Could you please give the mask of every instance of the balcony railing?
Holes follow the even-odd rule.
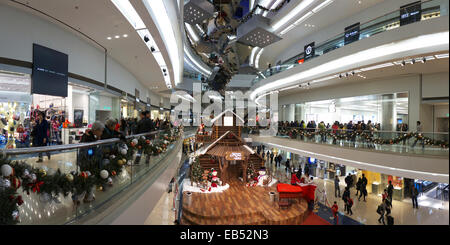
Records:
[[[422,132],[420,133],[412,132],[379,131],[359,130],[326,129],[291,127],[279,127],[276,137],[292,139],[300,142],[322,144],[355,149],[363,149],[386,152],[405,154],[426,155],[445,156],[449,156],[449,133],[435,133]],[[250,135],[259,135],[261,128],[253,127],[247,127],[244,131]]]
[[[394,11],[364,23],[360,24],[360,35],[359,40],[365,39],[380,33],[400,27],[400,9]],[[298,61],[304,58],[304,52],[303,52],[292,57],[278,65],[271,68],[263,70],[251,83],[252,86],[261,80],[297,66],[300,65]],[[307,62],[315,58],[342,47],[344,46],[344,41],[345,31],[320,43],[315,45],[315,55],[303,62]],[[442,0],[432,0],[428,1],[421,2],[422,14],[421,22],[432,18],[440,17],[442,13],[447,13],[447,11],[443,11],[440,9]]]
[[[66,196],[60,193],[48,193],[41,191],[30,191],[28,195],[23,187],[17,188],[17,194],[22,196],[24,202],[19,207],[19,224],[69,224],[94,211],[106,203],[136,182],[156,171],[168,156],[173,152],[180,133],[177,129],[167,129],[143,134],[127,136],[127,143],[118,139],[101,140],[90,143],[86,143],[52,146],[2,150],[3,156],[12,161],[12,167],[21,162],[23,162],[39,172],[38,182],[46,182],[45,175],[52,176],[59,170],[63,176],[78,176],[85,171],[86,164],[100,164],[103,169],[115,159],[124,159],[120,174],[114,175],[109,170],[111,179],[105,180],[101,185],[96,182],[91,191],[76,194],[73,190]],[[119,150],[130,144],[134,138],[149,144],[148,139],[155,149],[145,152],[140,144],[132,149],[128,148],[127,155]],[[39,153],[43,155],[44,161],[37,162]],[[49,153],[52,158],[47,158]],[[91,175],[97,176],[98,172]]]

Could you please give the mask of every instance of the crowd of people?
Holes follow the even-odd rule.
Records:
[[[366,124],[364,120],[358,121],[355,124],[352,120],[347,123],[343,123],[336,121],[331,125],[329,123],[325,124],[324,121],[319,122],[318,124],[313,120],[306,123],[303,119],[299,123],[296,119],[296,121],[282,121],[278,122],[278,127],[297,127],[305,130],[309,132],[313,132],[317,130],[321,130],[332,129],[334,133],[338,130],[352,130],[363,131],[367,130],[372,131],[379,131],[381,127],[381,123],[373,123],[370,119]]]
[[[352,208],[354,203],[351,193],[353,187],[356,191],[354,196],[359,199],[357,201],[367,202],[368,191],[367,190],[368,180],[363,173],[358,179],[356,175],[350,173],[344,178],[345,186],[341,196],[340,178],[336,174],[334,178],[335,198],[341,198],[344,203],[344,212],[351,217],[353,214]],[[264,160],[272,166],[279,168],[284,165],[286,173],[291,176],[290,181],[292,185],[298,185],[302,183],[307,184],[314,183],[314,179],[310,174],[309,166],[306,163],[303,172],[300,164],[296,169],[291,163],[289,158],[284,161],[281,153],[276,153],[274,149],[266,150],[264,145],[259,145],[255,147],[256,153],[260,155]],[[378,223],[393,225],[394,219],[391,214],[393,199],[394,187],[391,180],[381,196],[381,202],[376,211],[379,215]],[[411,195],[412,199],[413,208],[418,208],[417,198],[419,194],[418,189],[413,186]],[[337,213],[339,209],[337,202],[334,202],[331,208],[337,223]]]
[[[113,118],[109,118],[104,122],[96,121],[86,129],[85,133],[81,136],[80,143],[93,142],[102,139],[119,138],[123,139],[128,135],[145,133],[158,130],[162,130],[170,128],[170,123],[167,119],[163,120],[158,119],[154,120],[150,119],[150,111],[145,111],[140,113],[140,121],[136,118],[132,119],[131,118],[118,120]],[[32,129],[31,134],[33,147],[49,146],[53,135],[53,122],[47,119],[44,112],[40,111],[36,111],[36,119],[31,122]],[[43,158],[42,153],[39,153],[39,158],[37,162],[42,162]],[[50,152],[45,153],[50,161],[51,157]]]

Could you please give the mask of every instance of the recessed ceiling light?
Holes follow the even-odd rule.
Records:
[[[358,4],[361,4],[362,2],[363,1],[358,1]]]
[[[113,39],[111,37],[107,37],[108,41],[109,40]]]
[[[118,35],[115,36],[116,40],[117,39],[121,37]]]
[[[128,37],[128,35],[126,34],[124,34],[123,37]]]

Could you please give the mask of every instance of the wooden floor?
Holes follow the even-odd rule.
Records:
[[[231,188],[221,193],[192,193],[190,205],[184,192],[183,207],[181,224],[188,225],[295,225],[303,223],[308,215],[307,204],[305,200],[294,200],[291,206],[287,209],[279,209],[277,202],[271,202],[269,196],[270,191],[276,192],[276,187],[245,187],[238,179],[229,183]]]

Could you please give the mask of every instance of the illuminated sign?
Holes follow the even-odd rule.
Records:
[[[416,22],[421,20],[421,1],[417,1],[400,7],[400,26],[401,26]]]
[[[242,160],[243,158],[242,153],[240,152],[226,152],[226,157],[225,155],[226,160]]]
[[[314,57],[315,53],[315,42],[313,42],[305,46],[304,47],[304,60],[307,60],[313,57]]]
[[[360,24],[359,22],[345,28],[344,45],[346,45],[359,40],[360,34]]]

